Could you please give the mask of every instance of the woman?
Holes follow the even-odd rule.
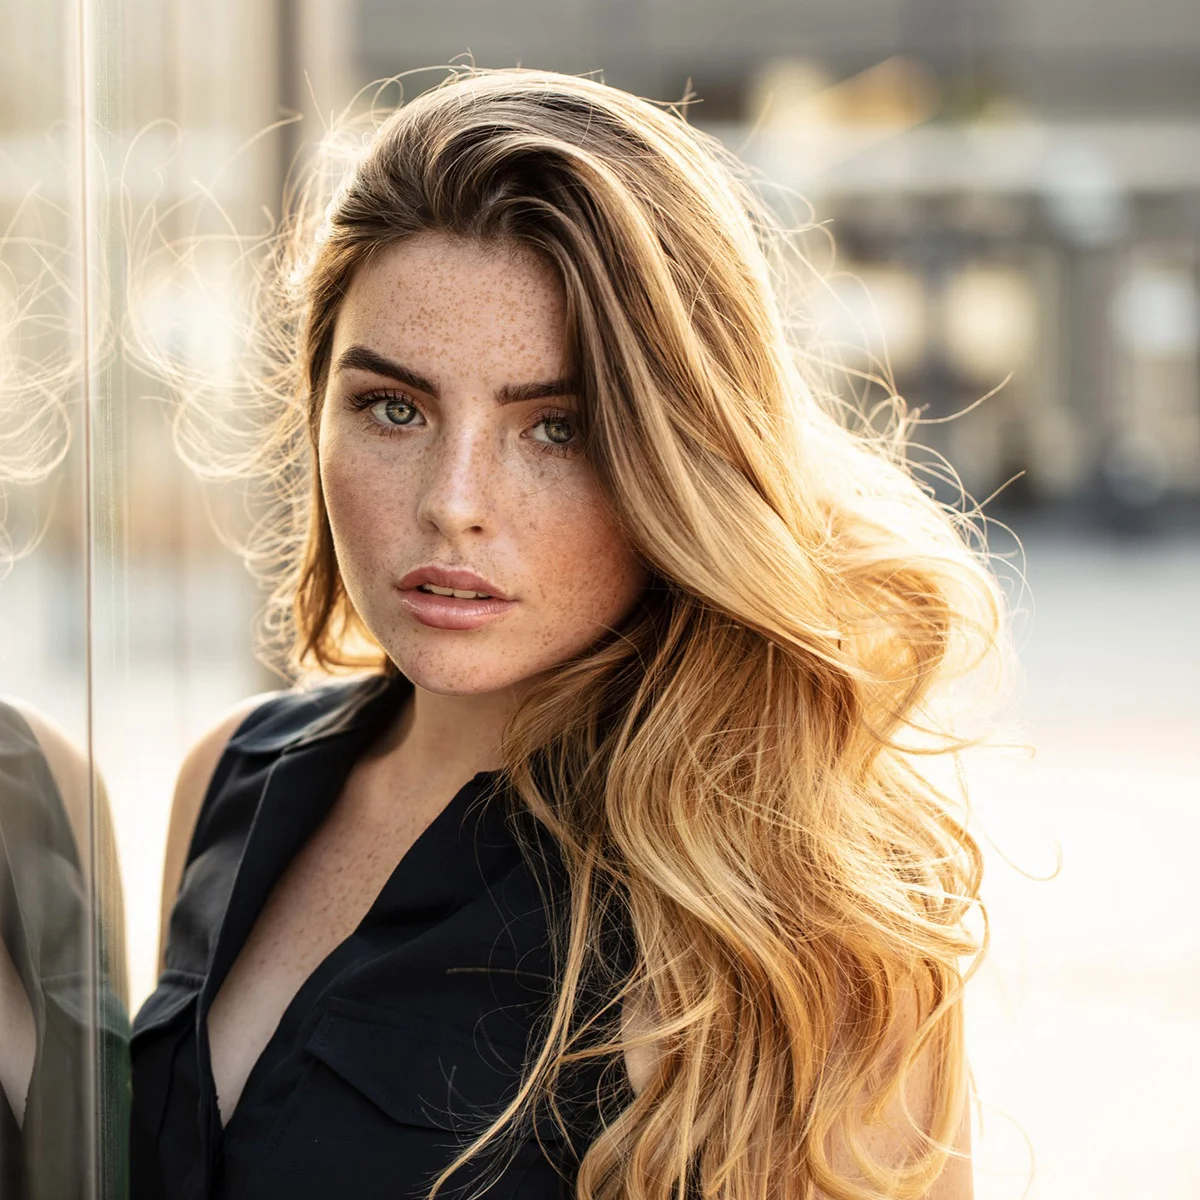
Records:
[[[982,949],[963,921],[979,905],[980,851],[921,768],[922,756],[958,748],[934,713],[944,682],[1005,655],[999,589],[959,528],[904,468],[904,419],[886,435],[850,428],[804,378],[774,283],[785,238],[718,144],[654,105],[590,80],[527,70],[466,71],[398,108],[349,159],[331,201],[310,188],[277,271],[280,329],[296,333],[274,382],[281,506],[302,533],[275,596],[289,611],[293,669],[324,674],[318,685],[250,699],[199,741],[181,771],[171,821],[164,889],[164,972],[134,1024],[134,1196],[382,1196],[605,1197],[970,1197],[960,957]]]

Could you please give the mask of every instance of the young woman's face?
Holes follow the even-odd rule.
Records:
[[[644,570],[621,531],[580,447],[575,398],[564,361],[565,305],[561,286],[549,265],[519,246],[503,252],[442,234],[423,233],[391,247],[357,272],[340,308],[319,429],[320,474],[340,572],[356,611],[402,672],[420,687],[442,694],[477,694],[515,685],[570,658],[628,615],[645,585]],[[429,565],[472,572],[488,586],[450,585],[506,597],[508,602],[438,597],[414,588],[408,576]]]

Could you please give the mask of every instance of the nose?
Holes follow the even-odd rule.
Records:
[[[423,472],[419,483],[417,521],[422,528],[435,530],[448,539],[471,533],[487,533],[494,528],[496,505],[495,487],[499,472],[492,442],[495,436],[484,426],[473,427],[466,423],[455,430],[444,429],[434,441],[417,470]]]

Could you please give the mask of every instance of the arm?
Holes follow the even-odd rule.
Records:
[[[164,967],[169,918],[182,878],[188,850],[201,807],[217,765],[229,739],[250,712],[277,692],[254,695],[238,703],[200,737],[185,756],[176,781],[169,820],[163,870],[157,967],[157,974],[161,974]]]

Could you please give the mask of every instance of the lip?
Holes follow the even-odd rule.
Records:
[[[489,581],[469,571],[443,567],[436,564],[426,564],[407,573],[399,582],[397,586],[402,590],[414,589],[423,584],[431,584],[440,587],[475,591],[501,601],[513,600]],[[467,603],[478,604],[489,602],[467,601]]]
[[[413,588],[397,588],[401,604],[420,623],[432,628],[460,631],[474,630],[504,615],[517,603],[513,600],[503,599],[476,600],[442,596],[422,592]],[[483,586],[471,589],[483,591]]]

